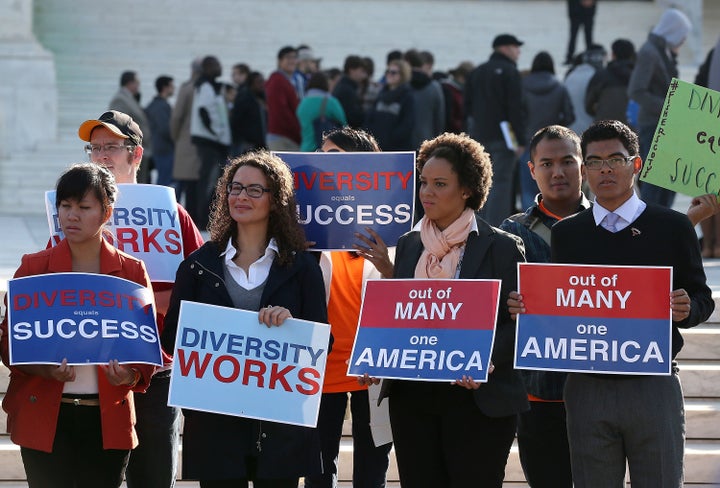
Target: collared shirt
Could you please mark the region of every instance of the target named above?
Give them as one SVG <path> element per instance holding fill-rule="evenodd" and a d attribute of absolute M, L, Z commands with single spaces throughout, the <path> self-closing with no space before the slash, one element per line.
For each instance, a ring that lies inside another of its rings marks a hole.
<path fill-rule="evenodd" d="M 233 259 L 237 254 L 237 250 L 234 246 L 230 238 L 225 250 L 221 255 L 225 257 L 225 266 L 236 283 L 247 290 L 251 290 L 265 282 L 268 277 L 272 264 L 278 252 L 277 243 L 273 237 L 269 243 L 263 256 L 250 265 L 247 274 L 243 268 L 234 263 Z"/>
<path fill-rule="evenodd" d="M 616 233 L 626 228 L 630 225 L 640 216 L 647 206 L 637 195 L 633 190 L 632 196 L 619 207 L 613 211 L 619 217 L 615 225 Z M 596 225 L 600 225 L 610 211 L 603 207 L 598 203 L 596 197 L 593 207 L 593 215 Z"/>

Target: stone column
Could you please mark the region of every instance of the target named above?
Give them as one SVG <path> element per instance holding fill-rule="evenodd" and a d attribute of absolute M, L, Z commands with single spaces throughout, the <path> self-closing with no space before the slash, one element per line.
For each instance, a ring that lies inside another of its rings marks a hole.
<path fill-rule="evenodd" d="M 33 0 L 0 0 L 0 81 L 0 159 L 5 159 L 17 152 L 34 150 L 40 141 L 52 141 L 57 139 L 57 88 L 53 55 L 39 44 L 33 33 Z"/>

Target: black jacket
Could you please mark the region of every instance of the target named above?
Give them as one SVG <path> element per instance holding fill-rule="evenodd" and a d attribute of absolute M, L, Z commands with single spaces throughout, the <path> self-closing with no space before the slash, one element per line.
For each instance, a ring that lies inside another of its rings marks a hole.
<path fill-rule="evenodd" d="M 504 138 L 500 126 L 500 122 L 509 121 L 521 146 L 526 146 L 524 116 L 523 111 L 521 78 L 514 61 L 499 52 L 494 52 L 487 62 L 477 67 L 470 75 L 465 86 L 465 112 L 468 119 L 468 132 L 473 138 L 486 145 L 493 142 L 503 142 Z"/>
<path fill-rule="evenodd" d="M 341 104 L 346 116 L 349 126 L 355 128 L 360 128 L 364 121 L 364 114 L 362 100 L 359 94 L 359 87 L 357 83 L 346 76 L 342 76 L 334 89 L 332 94 Z"/>
<path fill-rule="evenodd" d="M 405 151 L 416 150 L 412 143 L 412 134 L 415 108 L 412 90 L 408 83 L 391 90 L 387 85 L 380 92 L 373 109 L 368 115 L 368 119 L 366 123 L 367 128 L 377 140 L 383 151 Z"/>
<path fill-rule="evenodd" d="M 517 289 L 517 263 L 525 261 L 523 244 L 520 238 L 493 227 L 477 217 L 478 233 L 471 233 L 468 238 L 462 261 L 459 279 L 502 279 L 500 301 L 492 357 L 492 362 L 496 369 L 488 376 L 488 382 L 473 392 L 475 402 L 482 413 L 490 417 L 500 417 L 512 415 L 528 410 L 529 406 L 524 386 L 519 374 L 513 368 L 515 333 L 515 323 L 510 318 L 506 303 L 509 292 Z M 411 231 L 399 239 L 397 247 L 393 278 L 414 278 L 415 268 L 424 248 L 418 231 Z M 397 380 L 384 380 L 380 398 L 392 395 L 392 383 Z"/>
<path fill-rule="evenodd" d="M 320 473 L 322 468 L 319 439 L 317 429 L 189 410 L 184 410 L 185 421 L 183 443 L 183 477 L 190 479 L 247 478 L 246 456 L 257 457 L 257 477 L 262 478 L 291 478 Z M 180 304 L 184 300 L 228 307 L 234 307 L 225 284 L 223 250 L 210 240 L 182 262 L 178 270 L 161 339 L 163 347 L 169 351 L 174 350 Z M 323 278 L 316 258 L 307 253 L 298 253 L 291 265 L 281 266 L 274 261 L 261 298 L 261 308 L 270 304 L 287 307 L 295 318 L 327 323 L 327 314 Z"/>
<path fill-rule="evenodd" d="M 587 113 L 594 116 L 595 120 L 619 120 L 626 124 L 627 120 L 627 107 L 629 99 L 627 95 L 627 89 L 634 65 L 634 61 L 626 60 L 612 61 L 603 69 L 597 71 L 588 84 L 585 101 Z"/>

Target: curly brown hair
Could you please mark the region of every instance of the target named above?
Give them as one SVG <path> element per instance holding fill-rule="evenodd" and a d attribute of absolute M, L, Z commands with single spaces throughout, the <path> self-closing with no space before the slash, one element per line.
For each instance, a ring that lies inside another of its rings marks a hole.
<path fill-rule="evenodd" d="M 446 159 L 451 165 L 453 170 L 458 176 L 458 180 L 462 186 L 472 193 L 466 201 L 466 207 L 476 210 L 480 209 L 486 201 L 492 182 L 493 173 L 490 156 L 482 145 L 464 133 L 457 134 L 445 132 L 431 140 L 424 141 L 419 150 L 416 160 L 416 166 L 419 174 L 427 161 L 434 157 Z"/>
<path fill-rule="evenodd" d="M 237 240 L 237 226 L 229 212 L 227 185 L 231 183 L 238 169 L 243 166 L 252 166 L 262 171 L 268 181 L 269 193 L 271 200 L 267 239 L 275 238 L 278 246 L 278 264 L 285 265 L 291 262 L 295 253 L 305 249 L 305 236 L 302 228 L 298 222 L 297 205 L 294 193 L 293 175 L 288 166 L 278 157 L 265 150 L 260 150 L 247 153 L 230 160 L 218 182 L 215 191 L 215 198 L 211 212 L 208 228 L 211 240 L 223 249 L 229 239 Z"/>

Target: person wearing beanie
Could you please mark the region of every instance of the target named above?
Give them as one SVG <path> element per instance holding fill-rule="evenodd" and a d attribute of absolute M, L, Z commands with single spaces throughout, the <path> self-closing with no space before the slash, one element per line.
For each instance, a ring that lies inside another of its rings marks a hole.
<path fill-rule="evenodd" d="M 659 21 L 648 36 L 647 40 L 638 51 L 635 65 L 628 85 L 628 97 L 639 104 L 638 124 L 640 143 L 640 157 L 646 158 L 659 120 L 667 90 L 672 78 L 678 76 L 677 62 L 676 58 L 680 47 L 684 42 L 692 27 L 690 20 L 682 11 L 671 7 L 663 13 Z M 675 192 L 644 182 L 640 188 L 642 199 L 648 203 L 671 207 L 675 196 Z"/>

